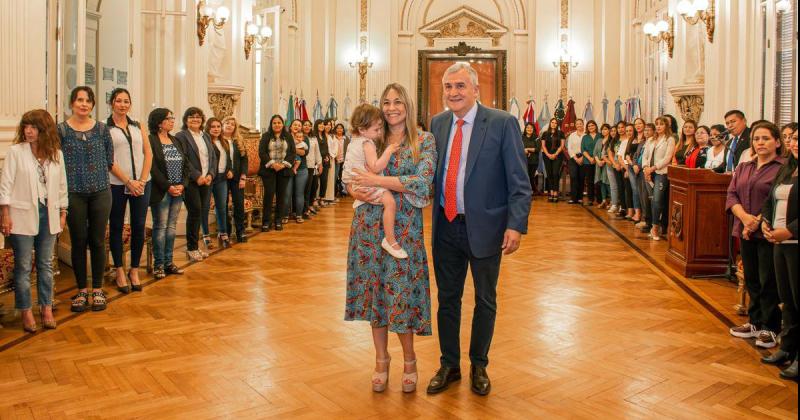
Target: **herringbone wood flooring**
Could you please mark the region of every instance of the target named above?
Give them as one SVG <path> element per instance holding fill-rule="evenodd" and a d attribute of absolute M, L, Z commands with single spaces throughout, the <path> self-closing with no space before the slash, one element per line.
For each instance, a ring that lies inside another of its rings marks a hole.
<path fill-rule="evenodd" d="M 173 276 L 145 288 L 145 292 L 118 298 L 103 312 L 80 315 L 0 353 L 0 418 L 218 418 L 318 417 L 341 418 L 408 417 L 439 418 L 726 418 L 759 417 L 797 418 L 797 385 L 777 378 L 778 369 L 761 365 L 758 353 L 748 343 L 728 336 L 726 326 L 696 303 L 582 208 L 536 201 L 529 230 L 519 253 L 504 259 L 499 284 L 499 311 L 489 370 L 494 389 L 488 398 L 471 394 L 466 378 L 439 396 L 427 396 L 423 389 L 439 363 L 436 336 L 416 338 L 421 384 L 416 394 L 403 395 L 399 386 L 402 356 L 396 338 L 390 340 L 393 359 L 388 392 L 373 395 L 369 382 L 374 358 L 368 324 L 343 322 L 346 246 L 352 208 L 345 202 L 327 210 L 308 224 L 290 226 L 285 231 L 265 233 L 189 268 L 185 276 Z M 465 293 L 462 349 L 466 353 L 473 295 L 471 285 Z"/>

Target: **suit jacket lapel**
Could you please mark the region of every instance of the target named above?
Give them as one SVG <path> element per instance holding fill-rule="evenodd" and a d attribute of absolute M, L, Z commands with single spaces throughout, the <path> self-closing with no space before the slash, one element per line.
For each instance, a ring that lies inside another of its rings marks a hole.
<path fill-rule="evenodd" d="M 447 147 L 449 140 L 449 133 L 452 126 L 453 116 L 451 111 L 446 119 L 446 123 L 442 124 L 434 135 L 436 140 L 438 157 L 437 172 L 439 176 L 438 179 L 441 179 L 443 169 L 444 165 L 443 162 L 446 157 Z"/>
<path fill-rule="evenodd" d="M 477 160 L 478 155 L 485 138 L 488 125 L 486 119 L 486 113 L 484 107 L 479 103 L 471 135 L 467 158 L 467 162 L 465 170 L 465 177 L 464 184 L 466 184 Z"/>

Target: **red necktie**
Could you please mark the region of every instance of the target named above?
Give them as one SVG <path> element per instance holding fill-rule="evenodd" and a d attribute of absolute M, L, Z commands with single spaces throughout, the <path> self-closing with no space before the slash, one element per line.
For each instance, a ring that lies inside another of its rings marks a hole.
<path fill-rule="evenodd" d="M 458 119 L 456 131 L 454 135 L 451 147 L 447 173 L 446 175 L 444 196 L 445 200 L 445 205 L 444 209 L 446 218 L 451 222 L 454 220 L 457 214 L 457 200 L 456 196 L 457 190 L 457 180 L 459 169 L 462 145 L 462 127 L 464 123 L 464 119 Z"/>

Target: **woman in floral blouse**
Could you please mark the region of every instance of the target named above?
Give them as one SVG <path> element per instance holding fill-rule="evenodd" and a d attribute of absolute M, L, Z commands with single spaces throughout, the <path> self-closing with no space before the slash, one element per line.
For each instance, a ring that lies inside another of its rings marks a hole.
<path fill-rule="evenodd" d="M 352 186 L 370 186 L 383 187 L 393 192 L 397 203 L 395 231 L 399 243 L 410 254 L 408 259 L 389 258 L 379 245 L 383 235 L 381 206 L 359 206 L 355 211 L 351 227 L 348 257 L 346 306 L 345 320 L 364 320 L 370 322 L 376 354 L 376 365 L 372 380 L 373 390 L 379 392 L 384 390 L 387 384 L 390 358 L 387 350 L 388 332 L 396 332 L 403 348 L 404 358 L 403 390 L 408 393 L 415 390 L 417 379 L 416 355 L 414 349 L 414 335 L 431 335 L 431 308 L 428 263 L 424 243 L 422 209 L 428 205 L 433 191 L 433 182 L 436 159 L 435 141 L 431 133 L 417 130 L 413 104 L 405 88 L 394 83 L 387 86 L 381 97 L 381 106 L 385 121 L 384 134 L 387 144 L 400 144 L 400 148 L 392 158 L 382 176 L 365 173 L 358 174 L 348 186 L 348 192 L 356 199 L 365 199 L 352 191 Z"/>
<path fill-rule="evenodd" d="M 73 89 L 70 96 L 70 106 L 73 114 L 65 121 L 57 125 L 66 168 L 69 200 L 67 221 L 71 242 L 71 259 L 79 293 L 73 297 L 71 308 L 72 312 L 82 312 L 90 308 L 94 311 L 103 311 L 106 307 L 106 298 L 102 286 L 106 262 L 105 237 L 106 227 L 109 221 L 112 202 L 109 173 L 114 163 L 113 155 L 114 151 L 112 139 L 108 127 L 103 123 L 93 119 L 91 113 L 96 103 L 94 92 L 88 86 L 80 86 Z M 92 284 L 91 305 L 87 287 L 87 274 L 86 259 L 87 246 L 91 253 Z M 129 187 L 135 188 L 132 177 L 129 181 Z"/>

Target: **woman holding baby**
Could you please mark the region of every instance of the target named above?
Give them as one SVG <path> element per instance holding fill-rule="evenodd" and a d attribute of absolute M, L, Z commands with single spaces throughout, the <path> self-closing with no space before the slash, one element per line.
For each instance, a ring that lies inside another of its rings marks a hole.
<path fill-rule="evenodd" d="M 390 358 L 388 351 L 388 332 L 397 334 L 403 349 L 404 365 L 401 385 L 404 392 L 412 392 L 416 389 L 417 377 L 416 357 L 413 344 L 415 334 L 424 336 L 431 335 L 431 307 L 428 264 L 423 235 L 423 210 L 431 201 L 436 160 L 436 148 L 433 134 L 417 130 L 414 106 L 405 88 L 393 82 L 386 87 L 381 97 L 380 104 L 384 124 L 381 141 L 375 142 L 377 157 L 389 149 L 391 154 L 382 173 L 376 174 L 366 170 L 354 169 L 347 186 L 348 193 L 363 204 L 355 208 L 351 229 L 348 252 L 347 285 L 345 320 L 365 320 L 370 322 L 376 354 L 376 364 L 372 379 L 372 387 L 375 392 L 383 392 L 387 387 Z M 408 258 L 398 258 L 382 247 L 384 240 L 384 209 L 377 194 L 382 194 L 381 188 L 390 191 L 395 201 L 394 234 L 395 248 L 404 250 Z"/>

